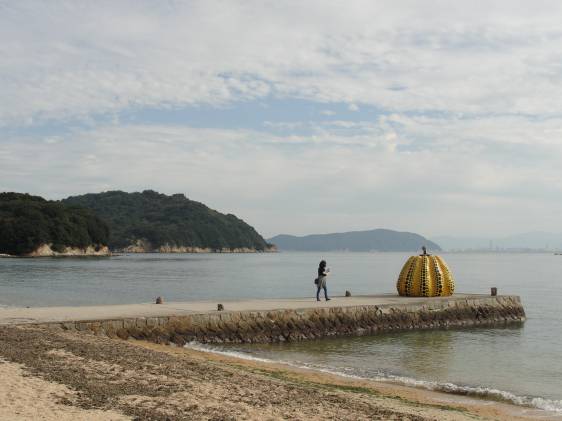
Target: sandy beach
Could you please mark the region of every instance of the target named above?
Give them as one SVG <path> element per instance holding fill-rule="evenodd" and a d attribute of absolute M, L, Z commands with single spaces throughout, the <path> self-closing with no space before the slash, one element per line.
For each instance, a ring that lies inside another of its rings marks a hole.
<path fill-rule="evenodd" d="M 0 386 L 0 419 L 27 419 L 60 420 L 81 419 L 120 420 L 124 419 L 177 420 L 275 420 L 279 419 L 306 420 L 336 419 L 341 420 L 493 420 L 561 419 L 536 410 L 382 383 L 352 379 L 280 365 L 245 360 L 188 349 L 137 341 L 124 341 L 82 333 L 28 326 L 2 326 L 0 330 L 0 374 L 3 380 Z"/>

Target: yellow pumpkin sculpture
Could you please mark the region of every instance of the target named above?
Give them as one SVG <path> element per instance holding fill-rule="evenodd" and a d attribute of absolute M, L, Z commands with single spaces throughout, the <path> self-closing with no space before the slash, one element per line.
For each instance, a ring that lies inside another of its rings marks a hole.
<path fill-rule="evenodd" d="M 449 296 L 453 294 L 455 285 L 452 275 L 447 265 L 441 257 L 427 254 L 424 246 L 423 249 L 423 254 L 416 256 L 411 256 L 404 265 L 400 273 L 397 283 L 397 289 L 400 296 L 428 297 L 441 296 Z"/>

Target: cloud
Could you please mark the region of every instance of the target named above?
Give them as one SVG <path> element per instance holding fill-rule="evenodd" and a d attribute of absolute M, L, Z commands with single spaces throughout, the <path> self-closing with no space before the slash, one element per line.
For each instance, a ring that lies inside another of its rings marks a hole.
<path fill-rule="evenodd" d="M 554 114 L 562 104 L 562 88 L 557 46 L 562 37 L 558 19 L 561 5 L 547 1 L 544 8 L 530 6 L 525 2 L 498 2 L 496 7 L 485 4 L 486 14 L 480 13 L 474 3 L 456 4 L 454 8 L 444 2 L 396 2 L 391 5 L 367 1 L 344 7 L 340 3 L 313 1 L 302 4 L 283 5 L 273 2 L 233 2 L 181 1 L 162 4 L 146 1 L 48 3 L 22 1 L 2 8 L 0 16 L 0 89 L 8 100 L 0 103 L 0 121 L 5 125 L 33 124 L 48 119 L 63 120 L 144 107 L 173 107 L 202 104 L 218 105 L 261 98 L 300 98 L 320 102 L 348 102 L 352 108 L 357 104 L 368 104 L 401 112 L 414 110 L 465 113 L 495 113 Z"/>
<path fill-rule="evenodd" d="M 183 126 L 128 125 L 99 127 L 67 134 L 56 143 L 13 138 L 0 144 L 0 189 L 8 190 L 17 185 L 18 189 L 55 198 L 76 194 L 114 189 L 133 191 L 149 188 L 168 193 L 182 192 L 219 210 L 233 212 L 247 220 L 267 235 L 288 232 L 300 234 L 330 230 L 364 229 L 380 226 L 431 233 L 471 231 L 470 224 L 476 224 L 480 230 L 502 233 L 532 216 L 535 229 L 543 229 L 549 224 L 559 224 L 554 215 L 543 215 L 545 205 L 553 212 L 562 210 L 558 200 L 562 191 L 557 180 L 562 152 L 561 144 L 525 138 L 528 133 L 512 131 L 513 141 L 507 144 L 518 158 L 514 159 L 485 140 L 489 132 L 505 127 L 522 127 L 519 121 L 481 121 L 485 131 L 467 130 L 470 125 L 461 119 L 445 132 L 441 128 L 442 121 L 392 116 L 375 123 L 364 122 L 353 127 L 351 133 L 341 132 L 341 122 L 322 122 L 312 127 L 310 135 L 275 135 L 263 131 L 196 128 Z M 523 159 L 532 148 L 541 149 L 542 165 Z M 562 120 L 549 122 L 551 127 L 560 126 Z M 424 145 L 417 140 L 420 132 L 425 140 Z"/>
<path fill-rule="evenodd" d="M 130 191 L 151 188 L 169 193 L 182 192 L 219 209 L 239 214 L 267 234 L 316 232 L 369 228 L 379 226 L 437 234 L 474 232 L 502 234 L 519 231 L 562 229 L 559 217 L 562 109 L 562 70 L 558 48 L 562 39 L 561 3 L 512 1 L 486 2 L 403 1 L 389 2 L 358 1 L 348 4 L 320 1 L 282 3 L 270 1 L 220 2 L 199 1 L 43 2 L 23 1 L 0 5 L 0 190 L 21 190 L 58 198 L 71 194 L 119 188 Z M 264 113 L 261 121 L 244 119 L 244 114 L 253 114 L 252 104 L 287 113 Z M 218 110 L 237 109 L 229 118 L 235 123 L 221 126 Z M 196 121 L 182 121 L 182 110 L 198 110 Z M 151 111 L 162 117 L 148 122 Z"/>

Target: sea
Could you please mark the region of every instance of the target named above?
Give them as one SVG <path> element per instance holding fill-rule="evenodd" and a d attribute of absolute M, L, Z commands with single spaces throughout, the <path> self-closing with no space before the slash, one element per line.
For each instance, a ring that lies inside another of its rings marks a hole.
<path fill-rule="evenodd" d="M 562 413 L 562 256 L 546 253 L 441 253 L 454 275 L 457 292 L 487 294 L 496 286 L 499 293 L 520 295 L 527 314 L 525 325 L 493 328 L 471 328 L 391 333 L 372 336 L 314 340 L 293 343 L 210 346 L 190 344 L 194 348 L 250 359 L 280 362 L 290 365 L 353 377 L 371 379 L 499 401 Z M 220 300 L 243 298 L 277 298 L 310 297 L 312 305 L 315 292 L 313 281 L 319 260 L 326 259 L 331 272 L 327 287 L 331 296 L 343 295 L 347 289 L 354 295 L 394 293 L 397 275 L 410 254 L 406 253 L 296 252 L 255 254 L 129 254 L 110 257 L 66 258 L 0 258 L 0 307 L 19 307 L 97 305 L 152 302 L 159 295 L 167 301 Z"/>

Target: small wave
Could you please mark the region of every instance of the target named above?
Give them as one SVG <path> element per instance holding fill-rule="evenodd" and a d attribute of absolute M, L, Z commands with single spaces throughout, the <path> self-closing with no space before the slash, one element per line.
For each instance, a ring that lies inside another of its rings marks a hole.
<path fill-rule="evenodd" d="M 562 414 L 562 400 L 552 400 L 539 397 L 519 396 L 513 393 L 493 388 L 483 387 L 463 386 L 448 382 L 440 383 L 442 382 L 425 381 L 407 377 L 381 373 L 372 377 L 361 376 L 317 365 L 301 362 L 294 362 L 282 360 L 274 360 L 255 356 L 239 351 L 228 351 L 218 348 L 201 344 L 197 342 L 189 342 L 185 347 L 199 351 L 259 362 L 282 364 L 297 368 L 318 371 L 343 377 L 361 380 L 372 380 L 397 384 L 429 390 L 459 395 L 483 398 L 485 399 L 506 402 L 520 406 L 535 408 L 560 414 Z"/>
<path fill-rule="evenodd" d="M 257 357 L 242 352 L 236 351 L 227 351 L 216 348 L 209 346 L 196 342 L 190 342 L 184 347 L 199 351 L 233 357 L 248 360 L 269 363 L 279 363 L 294 366 L 294 365 L 287 361 L 277 361 L 269 359 Z"/>
<path fill-rule="evenodd" d="M 562 413 L 562 400 L 552 400 L 539 397 L 519 396 L 511 392 L 501 390 L 493 388 L 483 387 L 463 386 L 448 382 L 444 383 L 419 380 L 401 376 L 388 375 L 374 378 L 373 380 L 390 382 L 435 391 L 467 396 L 483 398 L 491 400 L 502 401 L 514 404 L 520 406 L 530 407 L 558 413 Z"/>

